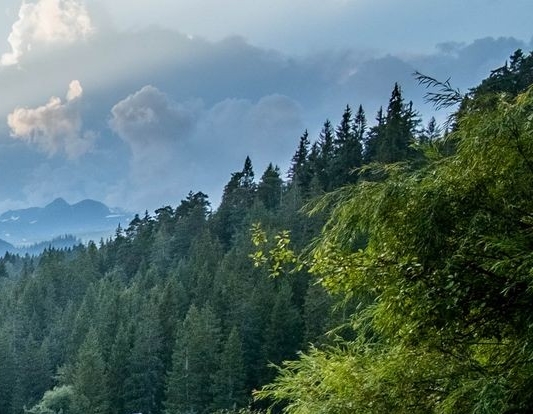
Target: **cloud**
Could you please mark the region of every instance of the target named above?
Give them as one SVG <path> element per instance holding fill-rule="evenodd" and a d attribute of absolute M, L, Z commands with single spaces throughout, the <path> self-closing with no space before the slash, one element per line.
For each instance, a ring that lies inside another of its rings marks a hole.
<path fill-rule="evenodd" d="M 297 136 L 303 131 L 304 125 L 302 119 L 303 111 L 299 103 L 285 95 L 273 94 L 260 98 L 257 102 L 247 99 L 227 99 L 216 104 L 205 112 L 198 129 L 197 140 L 202 147 L 203 157 L 209 159 L 209 165 L 218 165 L 224 170 L 239 167 L 246 156 L 250 155 L 257 165 L 263 166 L 271 162 L 283 163 L 291 156 L 296 144 Z"/>
<path fill-rule="evenodd" d="M 82 121 L 78 103 L 83 91 L 79 81 L 74 80 L 70 83 L 65 102 L 57 97 L 52 97 L 45 105 L 34 108 L 17 108 L 7 116 L 7 123 L 11 130 L 11 136 L 31 144 L 35 144 L 39 149 L 49 155 L 64 152 L 70 160 L 77 158 L 91 149 L 95 138 L 94 133 L 89 131 L 82 133 Z"/>
<path fill-rule="evenodd" d="M 82 96 L 83 92 L 83 90 L 79 81 L 78 80 L 74 80 L 69 84 L 69 88 L 66 97 L 67 101 L 71 101 Z"/>
<path fill-rule="evenodd" d="M 60 48 L 24 61 L 24 71 L 13 67 L 0 69 L 0 116 L 5 116 L 16 107 L 38 108 L 73 79 L 81 79 L 85 92 L 72 85 L 67 100 L 59 104 L 75 112 L 83 111 L 83 128 L 79 127 L 77 136 L 82 138 L 84 129 L 96 130 L 102 138 L 94 141 L 94 149 L 76 160 L 76 168 L 82 169 L 85 175 L 78 183 L 87 197 L 99 198 L 138 211 L 178 203 L 190 190 L 207 192 L 215 205 L 232 172 L 240 170 L 246 155 L 250 155 L 258 178 L 270 160 L 285 172 L 303 131 L 306 127 L 315 140 L 326 117 L 337 124 L 347 103 L 354 109 L 362 103 L 370 125 L 379 106 L 386 106 L 395 81 L 400 82 L 406 99 L 415 101 L 415 108 L 423 113 L 425 123 L 434 110 L 423 104 L 424 89 L 417 85 L 411 74 L 416 69 L 440 79 L 451 77 L 452 84 L 462 90 L 475 85 L 493 69 L 501 65 L 516 47 L 528 48 L 522 42 L 511 39 L 491 39 L 440 46 L 429 53 L 407 54 L 380 54 L 369 51 L 350 50 L 291 56 L 253 46 L 242 38 L 234 37 L 216 43 L 197 38 L 190 39 L 180 33 L 154 28 L 124 33 L 105 33 L 99 24 L 98 34 L 83 42 Z M 33 139 L 0 140 L 0 163 L 6 176 L 12 165 L 18 176 L 7 175 L 22 189 L 28 181 L 40 179 L 21 172 L 21 156 L 28 157 L 24 165 L 29 172 L 40 163 L 54 163 L 55 172 L 64 161 L 63 157 L 45 157 L 52 152 L 40 146 L 43 153 L 27 150 L 39 146 L 37 136 Z M 74 190 L 68 184 L 71 174 L 63 175 L 65 198 Z M 10 183 L 10 191 L 2 189 L 0 198 L 16 200 Z M 55 145 L 58 154 L 66 152 L 61 145 Z M 57 173 L 57 183 L 63 176 Z"/>
<path fill-rule="evenodd" d="M 173 100 L 154 86 L 147 85 L 114 105 L 111 110 L 110 128 L 129 146 L 131 153 L 129 182 L 126 186 L 130 189 L 134 188 L 137 194 L 133 195 L 133 191 L 129 191 L 124 196 L 128 203 L 151 205 L 164 193 L 169 194 L 175 193 L 179 184 L 183 184 L 190 171 L 189 165 L 193 152 L 190 147 L 190 138 L 196 124 L 197 108 L 197 103 L 182 104 Z M 186 173 L 178 176 L 177 171 L 183 171 Z"/>
<path fill-rule="evenodd" d="M 301 132 L 303 125 L 301 118 L 302 109 L 298 103 L 286 96 L 275 94 L 264 96 L 255 102 L 248 99 L 226 99 L 208 107 L 200 101 L 177 102 L 153 86 L 146 86 L 112 106 L 110 128 L 129 146 L 131 153 L 129 183 L 124 187 L 129 190 L 122 195 L 129 205 L 158 207 L 169 197 L 177 200 L 190 190 L 201 190 L 210 192 L 216 199 L 230 173 L 242 167 L 242 163 L 247 155 L 251 156 L 255 166 L 265 168 L 269 161 L 280 161 L 280 151 L 287 154 L 281 158 L 289 158 L 297 142 L 296 136 Z"/>
<path fill-rule="evenodd" d="M 87 11 L 83 4 L 76 0 L 40 0 L 35 3 L 23 3 L 18 14 L 19 18 L 13 25 L 8 40 L 12 50 L 2 55 L 0 63 L 5 66 L 17 64 L 23 55 L 30 51 L 37 45 L 69 44 L 86 37 L 92 33 L 94 29 Z"/>
<path fill-rule="evenodd" d="M 195 121 L 194 109 L 175 102 L 155 87 L 148 85 L 114 105 L 111 111 L 112 116 L 110 123 L 112 130 L 131 146 L 134 155 L 138 155 L 154 147 L 160 148 L 161 146 L 168 147 L 185 141 L 189 136 Z"/>

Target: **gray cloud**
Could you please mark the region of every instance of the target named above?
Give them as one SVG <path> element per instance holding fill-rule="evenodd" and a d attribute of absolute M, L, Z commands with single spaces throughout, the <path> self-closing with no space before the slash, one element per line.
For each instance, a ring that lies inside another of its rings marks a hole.
<path fill-rule="evenodd" d="M 175 102 L 155 87 L 147 85 L 116 104 L 111 110 L 112 117 L 109 123 L 113 131 L 128 144 L 132 155 L 128 180 L 127 189 L 125 196 L 129 203 L 151 205 L 156 200 L 161 200 L 162 194 L 175 194 L 178 180 L 182 186 L 189 175 L 188 169 L 185 161 L 192 155 L 189 140 L 195 125 L 197 109 L 191 104 L 187 105 Z M 182 172 L 181 177 L 176 177 L 175 172 L 178 168 Z"/>
<path fill-rule="evenodd" d="M 153 24 L 182 31 L 186 33 L 216 41 L 234 34 L 239 34 L 246 38 L 249 42 L 267 49 L 274 49 L 293 54 L 311 54 L 323 50 L 371 47 L 384 53 L 403 52 L 431 52 L 435 44 L 446 41 L 468 41 L 485 36 L 511 36 L 527 39 L 532 35 L 530 17 L 533 13 L 533 3 L 529 0 L 514 0 L 510 2 L 491 0 L 449 0 L 445 3 L 423 0 L 398 1 L 394 0 L 268 0 L 245 1 L 239 0 L 227 0 L 222 3 L 218 0 L 153 0 L 149 2 L 134 2 L 126 0 L 115 0 L 106 5 L 121 28 L 137 27 Z"/>
<path fill-rule="evenodd" d="M 284 95 L 274 94 L 263 97 L 256 102 L 245 99 L 227 99 L 218 103 L 208 110 L 200 126 L 200 136 L 207 154 L 211 153 L 212 163 L 218 159 L 226 162 L 226 166 L 230 165 L 237 166 L 248 155 L 252 156 L 258 165 L 262 165 L 271 161 L 282 163 L 287 162 L 287 156 L 293 149 L 296 141 L 295 137 L 303 128 L 303 112 L 299 103 Z M 217 149 L 207 153 L 209 147 Z"/>
<path fill-rule="evenodd" d="M 180 198 L 191 189 L 211 190 L 212 195 L 217 198 L 225 180 L 233 170 L 240 168 L 245 156 L 250 155 L 262 168 L 270 161 L 279 157 L 280 152 L 289 153 L 294 145 L 293 137 L 302 129 L 301 107 L 288 97 L 280 95 L 268 95 L 255 102 L 245 99 L 227 99 L 208 108 L 199 101 L 176 102 L 153 86 L 145 86 L 112 107 L 110 125 L 113 131 L 129 145 L 132 155 L 129 175 L 123 196 L 129 204 L 158 207 L 166 197 Z"/>
<path fill-rule="evenodd" d="M 134 154 L 141 153 L 154 146 L 171 146 L 187 139 L 191 132 L 195 118 L 194 110 L 186 106 L 173 101 L 166 95 L 153 86 L 148 85 L 113 106 L 111 110 L 112 117 L 110 121 L 111 128 L 125 141 L 131 145 Z"/>
<path fill-rule="evenodd" d="M 433 111 L 421 101 L 424 92 L 410 75 L 416 69 L 443 79 L 452 78 L 452 83 L 463 90 L 476 84 L 518 47 L 527 47 L 524 42 L 511 38 L 486 38 L 481 41 L 450 44 L 421 54 L 388 54 L 350 49 L 300 55 L 288 55 L 254 46 L 239 36 L 215 42 L 157 28 L 126 32 L 105 32 L 100 29 L 86 41 L 55 49 L 44 57 L 33 54 L 26 56 L 19 65 L 0 68 L 0 89 L 4 92 L 0 104 L 0 115 L 6 116 L 15 106 L 37 108 L 72 79 L 79 79 L 84 88 L 83 98 L 60 103 L 76 113 L 71 119 L 83 122 L 83 127 L 98 132 L 100 138 L 92 141 L 92 150 L 75 160 L 77 169 L 84 172 L 84 178 L 79 178 L 76 194 L 97 198 L 138 211 L 166 204 L 176 204 L 190 190 L 203 190 L 216 201 L 231 172 L 241 169 L 246 154 L 251 156 L 257 176 L 271 160 L 285 170 L 305 127 L 315 139 L 326 117 L 337 123 L 346 104 L 354 105 L 363 104 L 370 122 L 379 105 L 386 105 L 395 80 L 400 82 L 406 99 L 413 99 L 418 110 L 428 117 Z M 9 154 L 23 154 L 29 141 L 36 147 L 38 135 L 16 140 L 0 139 L 0 145 L 11 145 Z M 52 151 L 42 145 L 43 157 L 36 160 L 33 169 L 62 157 L 46 158 Z M 40 178 L 26 173 L 13 179 L 21 188 Z M 58 172 L 55 186 L 74 195 L 73 187 L 58 185 L 62 178 Z M 0 192 L 0 197 L 16 199 L 10 193 Z M 60 164 L 50 167 L 54 171 L 63 171 Z M 0 165 L 8 157 L 0 151 Z M 56 153 L 66 153 L 58 144 Z M 77 137 L 84 137 L 81 126 Z M 73 201 L 68 194 L 59 194 Z"/>

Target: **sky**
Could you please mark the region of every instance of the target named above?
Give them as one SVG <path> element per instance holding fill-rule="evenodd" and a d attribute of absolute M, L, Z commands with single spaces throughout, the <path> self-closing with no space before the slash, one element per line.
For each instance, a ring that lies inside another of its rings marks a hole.
<path fill-rule="evenodd" d="M 411 76 L 415 70 L 446 81 L 464 91 L 477 84 L 519 47 L 528 52 L 533 49 L 532 29 L 533 3 L 529 0 L 400 0 L 225 0 L 115 0 L 111 2 L 92 0 L 3 0 L 0 19 L 0 211 L 44 205 L 61 196 L 72 204 L 88 197 L 134 212 L 151 211 L 165 205 L 177 206 L 190 190 L 207 192 L 215 208 L 232 172 L 241 170 L 245 157 L 249 154 L 258 178 L 270 162 L 278 165 L 284 174 L 305 128 L 315 140 L 326 118 L 337 124 L 347 103 L 354 108 L 362 104 L 371 123 L 380 105 L 386 105 L 395 81 L 401 85 L 404 98 L 412 101 L 426 124 L 433 111 L 423 100 L 424 91 Z"/>

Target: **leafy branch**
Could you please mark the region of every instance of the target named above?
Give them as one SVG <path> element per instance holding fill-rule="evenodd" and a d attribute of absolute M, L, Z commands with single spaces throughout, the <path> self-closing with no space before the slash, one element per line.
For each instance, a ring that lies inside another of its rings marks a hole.
<path fill-rule="evenodd" d="M 415 70 L 414 76 L 418 83 L 428 89 L 436 89 L 436 92 L 428 91 L 424 96 L 426 102 L 432 103 L 437 110 L 450 107 L 460 103 L 465 97 L 465 95 L 461 93 L 459 89 L 454 89 L 450 83 L 450 78 L 443 82 L 429 76 L 423 74 Z"/>
<path fill-rule="evenodd" d="M 253 260 L 255 268 L 268 265 L 270 276 L 277 277 L 283 273 L 287 273 L 284 267 L 289 266 L 300 268 L 301 264 L 299 266 L 297 256 L 293 250 L 289 248 L 290 240 L 290 232 L 286 230 L 281 231 L 274 236 L 274 246 L 265 254 L 263 249 L 267 246 L 269 241 L 265 232 L 259 223 L 254 223 L 251 228 L 252 236 L 252 243 L 259 249 L 248 256 Z"/>

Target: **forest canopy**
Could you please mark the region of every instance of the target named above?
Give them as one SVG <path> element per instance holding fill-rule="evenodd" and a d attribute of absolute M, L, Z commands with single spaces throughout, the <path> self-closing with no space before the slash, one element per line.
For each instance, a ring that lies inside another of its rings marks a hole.
<path fill-rule="evenodd" d="M 400 85 L 394 84 L 389 102 L 370 124 L 363 108 L 346 106 L 337 126 L 327 119 L 314 142 L 306 130 L 301 136 L 285 181 L 279 168 L 271 163 L 257 180 L 250 157 L 230 178 L 224 189 L 220 206 L 213 212 L 207 194 L 191 191 L 178 206 L 163 206 L 151 214 L 137 215 L 111 239 L 63 250 L 49 249 L 38 257 L 6 255 L 0 261 L 0 414 L 50 414 L 125 413 L 162 414 L 270 411 L 300 414 L 323 413 L 529 413 L 533 408 L 533 333 L 533 55 L 519 51 L 484 81 L 461 97 L 447 129 L 439 127 L 433 118 L 424 126 L 412 104 L 404 99 Z"/>
<path fill-rule="evenodd" d="M 314 210 L 333 209 L 307 263 L 326 289 L 360 302 L 350 321 L 355 334 L 353 341 L 342 340 L 333 347 L 312 350 L 296 361 L 288 362 L 279 368 L 278 377 L 256 395 L 285 403 L 288 413 L 430 412 L 443 413 L 523 413 L 531 411 L 533 299 L 533 118 L 532 57 L 516 52 L 511 58 L 511 64 L 499 69 L 464 98 L 452 131 L 422 148 L 423 156 L 414 168 L 410 162 L 371 166 L 369 171 L 384 178 L 376 181 L 362 179 L 354 185 L 346 186 L 323 197 Z M 361 237 L 365 239 L 364 247 L 354 249 Z"/>

